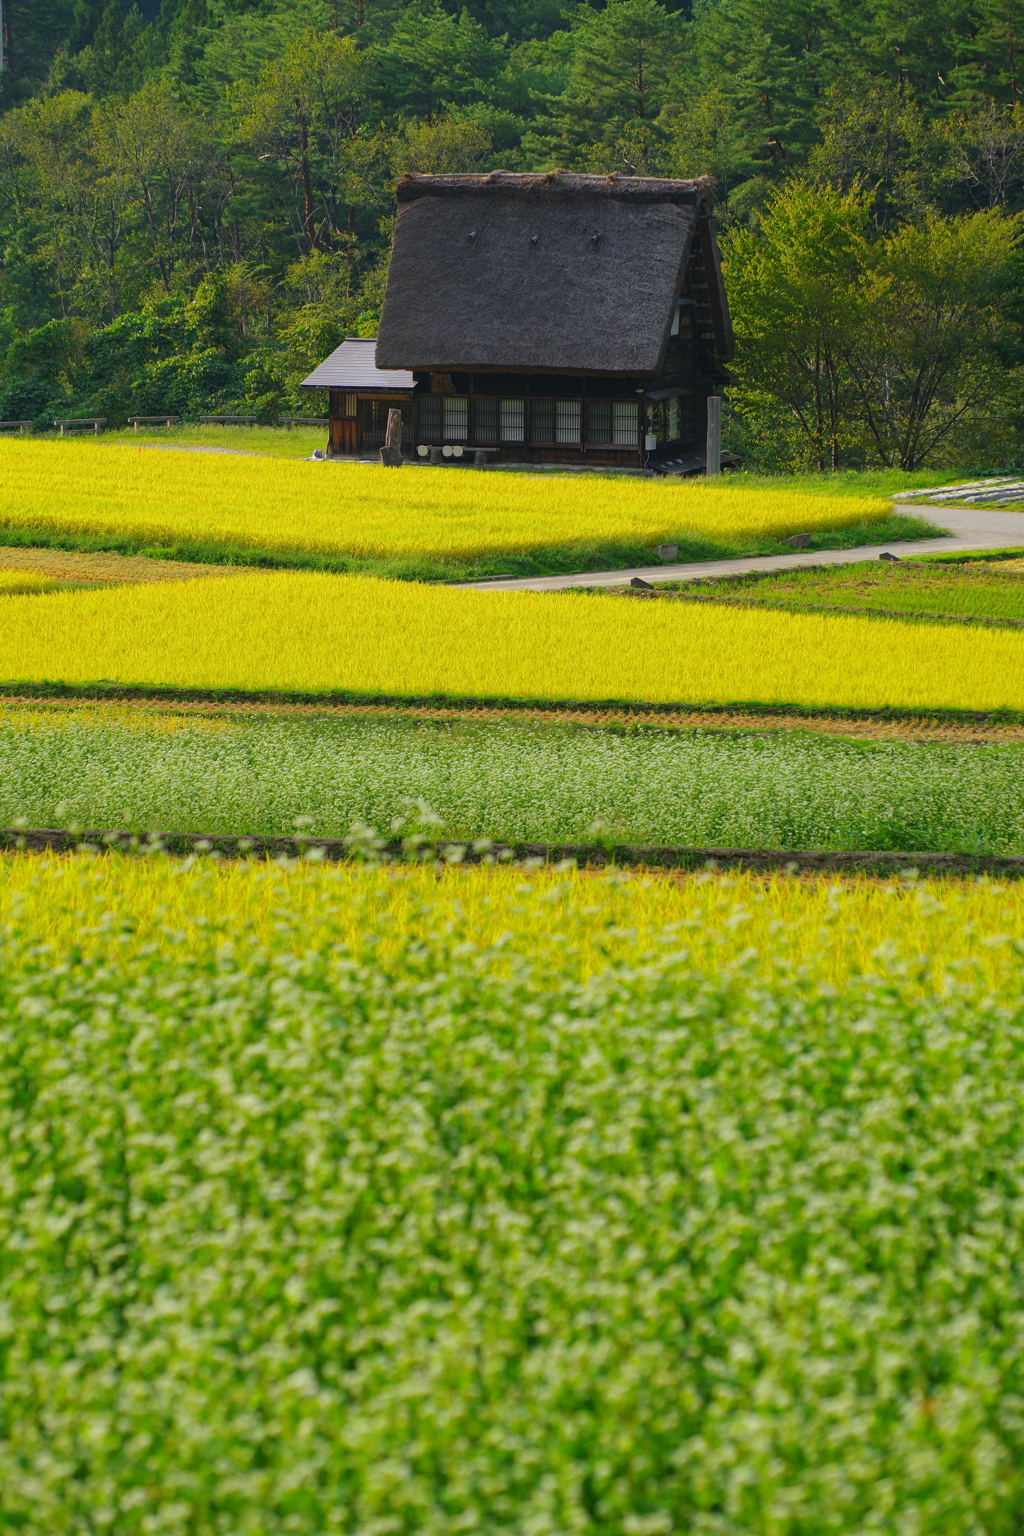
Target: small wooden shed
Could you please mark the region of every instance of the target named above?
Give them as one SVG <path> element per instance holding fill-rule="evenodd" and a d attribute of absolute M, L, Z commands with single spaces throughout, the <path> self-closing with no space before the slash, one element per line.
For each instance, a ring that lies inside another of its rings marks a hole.
<path fill-rule="evenodd" d="M 375 338 L 353 338 L 345 341 L 326 358 L 303 383 L 302 387 L 327 388 L 329 404 L 329 437 L 328 452 L 331 457 L 353 457 L 376 452 L 385 441 L 388 413 L 391 407 L 401 408 L 403 418 L 403 447 L 412 448 L 414 415 L 411 404 L 415 387 L 414 374 L 405 370 L 381 370 L 375 364 Z"/>
<path fill-rule="evenodd" d="M 435 447 L 481 451 L 506 462 L 704 468 L 708 396 L 722 389 L 732 337 L 714 228 L 710 182 L 554 173 L 531 175 L 496 172 L 483 175 L 407 175 L 397 184 L 398 216 L 373 369 L 361 362 L 347 389 L 339 375 L 369 342 L 347 342 L 304 382 L 331 388 L 331 453 L 374 453 L 382 440 L 388 404 L 402 404 L 404 454 L 423 458 Z"/>

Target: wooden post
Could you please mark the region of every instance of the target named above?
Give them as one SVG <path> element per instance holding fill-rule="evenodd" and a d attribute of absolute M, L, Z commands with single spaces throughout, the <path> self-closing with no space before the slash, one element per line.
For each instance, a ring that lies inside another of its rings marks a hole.
<path fill-rule="evenodd" d="M 719 476 L 721 471 L 721 397 L 713 395 L 707 398 L 707 423 L 706 476 Z"/>
<path fill-rule="evenodd" d="M 402 426 L 401 410 L 392 407 L 388 414 L 388 420 L 385 445 L 380 450 L 381 465 L 392 467 L 400 467 L 403 462 L 401 450 Z"/>

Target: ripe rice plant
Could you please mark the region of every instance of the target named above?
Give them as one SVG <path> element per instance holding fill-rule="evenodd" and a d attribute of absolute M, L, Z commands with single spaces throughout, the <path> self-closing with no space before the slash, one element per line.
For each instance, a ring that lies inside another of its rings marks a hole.
<path fill-rule="evenodd" d="M 921 888 L 743 880 L 630 880 L 515 870 L 187 868 L 158 860 L 0 860 L 0 1340 L 0 1524 L 28 1536 L 111 1529 L 119 1536 L 324 1536 L 558 1533 L 855 1536 L 869 1529 L 1010 1536 L 1024 1502 L 1019 1320 L 1024 1300 L 1019 1161 L 1024 1025 L 1019 968 L 1024 890 L 940 882 Z"/>
<path fill-rule="evenodd" d="M 237 941 L 284 953 L 305 934 L 310 942 L 392 966 L 419 944 L 435 949 L 440 937 L 479 948 L 489 968 L 504 975 L 516 957 L 527 957 L 539 975 L 587 980 L 614 965 L 638 966 L 668 954 L 684 954 L 700 973 L 738 967 L 769 985 L 789 979 L 845 988 L 859 978 L 896 979 L 907 994 L 944 996 L 964 986 L 1011 996 L 1023 990 L 1019 954 L 1024 941 L 1024 882 L 947 879 L 794 878 L 784 875 L 597 872 L 561 867 L 320 864 L 314 861 L 246 862 L 77 853 L 73 855 L 0 854 L 0 932 L 44 947 L 46 953 L 143 961 L 150 952 L 171 960 L 179 954 L 183 932 L 200 954 Z"/>
<path fill-rule="evenodd" d="M 590 477 L 556 478 L 412 467 L 393 473 L 372 465 L 293 463 L 258 458 L 143 452 L 125 446 L 0 442 L 0 538 L 159 553 L 182 558 L 311 565 L 342 569 L 371 566 L 393 574 L 472 575 L 476 570 L 583 569 L 653 562 L 658 543 L 677 542 L 695 558 L 772 547 L 793 532 L 848 534 L 847 543 L 867 540 L 865 528 L 884 519 L 891 538 L 927 536 L 928 525 L 897 517 L 882 498 L 809 496 L 793 491 Z"/>
<path fill-rule="evenodd" d="M 1021 710 L 1024 706 L 1024 635 L 1016 631 L 953 628 L 856 617 L 721 608 L 664 602 L 630 604 L 573 594 L 462 591 L 356 577 L 281 572 L 92 592 L 60 593 L 39 601 L 13 597 L 7 602 L 0 657 L 0 682 L 28 687 L 55 684 L 320 693 L 360 696 L 634 701 L 647 704 L 752 702 L 828 706 Z"/>
<path fill-rule="evenodd" d="M 408 797 L 425 800 L 441 818 L 441 835 L 460 839 L 583 843 L 600 836 L 619 842 L 674 845 L 1013 853 L 1024 853 L 1024 746 L 860 742 L 807 732 L 612 730 L 552 722 L 419 720 L 398 717 L 305 719 L 258 714 L 216 720 L 103 706 L 35 710 L 0 706 L 0 825 L 217 833 L 290 835 L 300 814 L 317 836 L 345 836 L 356 819 L 387 833 Z"/>
<path fill-rule="evenodd" d="M 58 590 L 58 583 L 50 577 L 30 571 L 0 569 L 0 595 L 7 596 L 48 593 Z"/>

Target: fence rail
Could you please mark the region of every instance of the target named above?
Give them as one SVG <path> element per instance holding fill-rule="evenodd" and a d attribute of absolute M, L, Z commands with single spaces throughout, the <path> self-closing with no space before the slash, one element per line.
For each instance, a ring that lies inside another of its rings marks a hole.
<path fill-rule="evenodd" d="M 130 416 L 126 418 L 137 432 L 139 425 L 164 425 L 168 428 L 180 422 L 181 416 L 164 414 L 147 416 Z"/>
<path fill-rule="evenodd" d="M 107 425 L 107 417 L 95 417 L 93 418 L 59 419 L 54 422 L 60 429 L 60 436 L 65 435 L 65 430 L 82 431 L 91 428 L 95 436 L 99 435 L 100 431 Z"/>
<path fill-rule="evenodd" d="M 20 435 L 30 430 L 32 426 L 32 421 L 0 421 L 0 432 L 5 432 L 12 433 L 16 430 Z"/>

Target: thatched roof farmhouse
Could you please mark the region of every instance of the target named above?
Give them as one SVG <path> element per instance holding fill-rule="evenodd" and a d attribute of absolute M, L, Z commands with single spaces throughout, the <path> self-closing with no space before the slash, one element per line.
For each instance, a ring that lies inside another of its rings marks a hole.
<path fill-rule="evenodd" d="M 332 454 L 371 455 L 383 441 L 388 408 L 398 405 L 403 413 L 403 453 L 419 458 L 450 456 L 505 461 L 703 467 L 707 396 L 721 389 L 733 344 L 713 224 L 710 182 L 556 173 L 525 175 L 496 172 L 485 175 L 407 175 L 397 184 L 398 214 L 383 310 L 372 366 L 367 342 L 345 342 L 305 383 L 330 388 Z"/>

